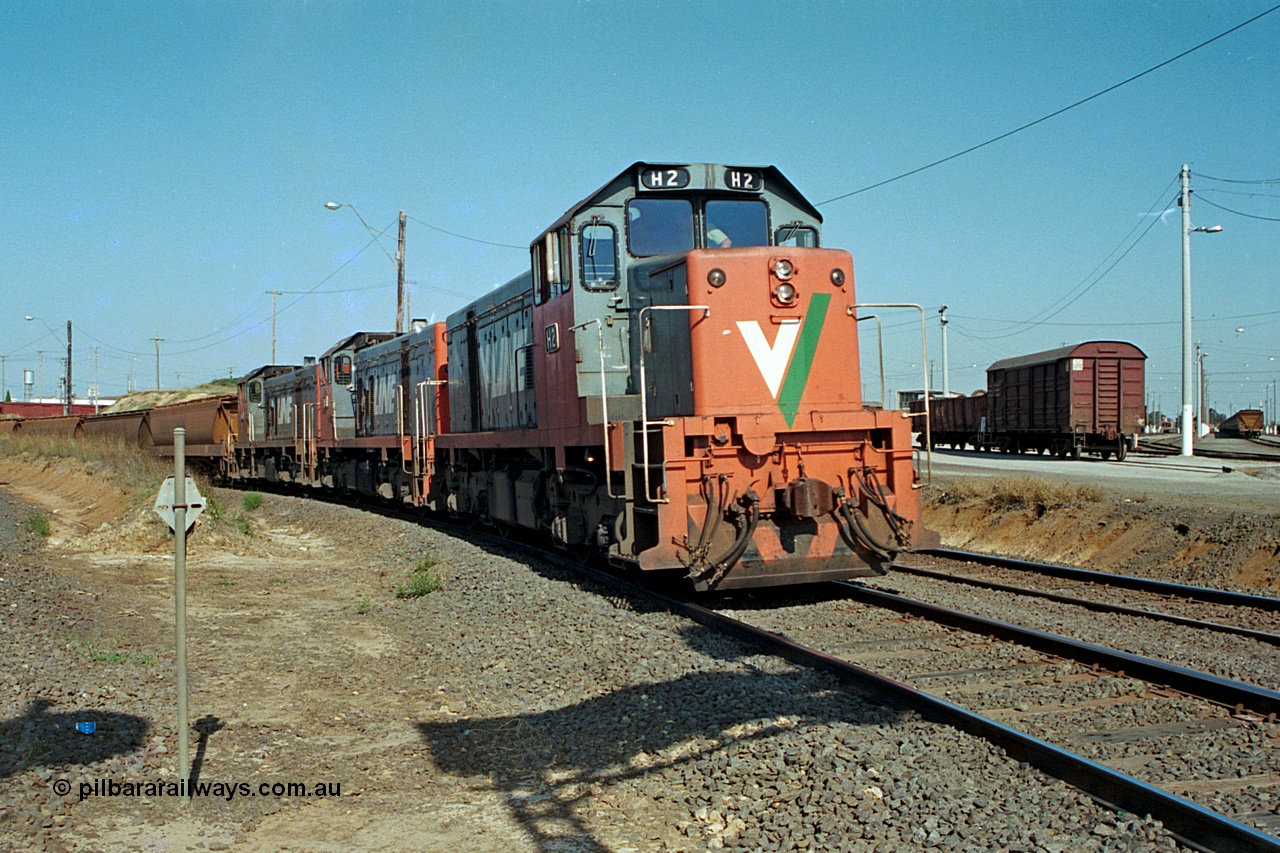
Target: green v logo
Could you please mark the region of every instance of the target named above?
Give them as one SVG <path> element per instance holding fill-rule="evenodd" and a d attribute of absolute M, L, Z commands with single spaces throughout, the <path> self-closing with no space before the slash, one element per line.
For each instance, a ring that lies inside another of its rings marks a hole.
<path fill-rule="evenodd" d="M 758 321 L 741 321 L 737 323 L 746 344 L 771 393 L 775 398 L 789 428 L 793 425 L 810 373 L 830 300 L 830 294 L 816 294 L 811 297 L 808 310 L 802 321 L 783 322 L 772 345 L 768 344 Z"/>

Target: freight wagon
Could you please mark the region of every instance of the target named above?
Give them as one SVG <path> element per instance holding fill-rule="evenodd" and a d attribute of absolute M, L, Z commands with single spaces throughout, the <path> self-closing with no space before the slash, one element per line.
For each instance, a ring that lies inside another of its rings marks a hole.
<path fill-rule="evenodd" d="M 1257 409 L 1245 409 L 1239 411 L 1221 423 L 1218 428 L 1219 437 L 1248 438 L 1256 437 L 1262 434 L 1264 427 L 1263 411 Z"/>
<path fill-rule="evenodd" d="M 1124 459 L 1145 424 L 1145 354 L 1133 344 L 1113 341 L 1094 341 L 995 362 L 987 369 L 988 387 L 985 394 L 930 400 L 933 444 L 1020 453 L 1048 453 L 1077 459 L 1083 452 Z M 916 403 L 912 410 L 922 411 L 922 404 Z"/>

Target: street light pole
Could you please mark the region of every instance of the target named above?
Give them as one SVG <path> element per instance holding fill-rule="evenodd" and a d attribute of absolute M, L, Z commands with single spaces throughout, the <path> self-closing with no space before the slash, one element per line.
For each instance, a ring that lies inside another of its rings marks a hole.
<path fill-rule="evenodd" d="M 405 327 L 405 259 L 406 211 L 400 210 L 398 220 L 399 225 L 397 251 L 396 256 L 392 260 L 397 264 L 397 303 L 395 329 L 397 335 L 403 334 Z M 332 201 L 324 203 L 324 208 L 335 212 L 343 207 L 350 208 L 367 230 L 377 240 L 383 232 L 376 231 L 366 222 L 355 207 L 348 203 L 340 203 Z M 384 248 L 384 253 L 389 255 Z"/>
<path fill-rule="evenodd" d="M 1181 456 L 1188 457 L 1193 456 L 1192 416 L 1193 411 L 1192 336 L 1190 237 L 1191 230 L 1190 209 L 1189 166 L 1184 164 L 1181 172 L 1182 264 L 1182 411 L 1180 428 L 1181 432 Z"/>
<path fill-rule="evenodd" d="M 68 415 L 72 414 L 73 399 L 72 380 L 72 324 L 69 319 L 67 322 L 67 352 L 66 375 L 65 381 L 66 389 L 66 400 L 64 410 L 64 415 Z"/>
<path fill-rule="evenodd" d="M 948 306 L 944 305 L 938 310 L 941 317 L 941 344 L 943 367 L 942 375 L 943 377 L 943 397 L 950 397 L 949 384 L 949 370 L 947 340 L 947 328 L 948 321 L 946 317 L 946 313 Z"/>
<path fill-rule="evenodd" d="M 402 209 L 399 213 L 398 245 L 396 258 L 397 268 L 397 300 L 396 331 L 397 335 L 403 334 L 405 327 L 405 245 L 406 223 L 406 212 Z"/>
<path fill-rule="evenodd" d="M 1181 174 L 1181 192 L 1179 202 L 1182 209 L 1182 407 L 1181 430 L 1181 455 L 1187 457 L 1193 456 L 1193 370 L 1191 286 L 1190 236 L 1193 231 L 1205 233 L 1218 233 L 1222 231 L 1221 225 L 1192 228 L 1190 218 L 1191 194 L 1189 186 L 1189 165 L 1183 164 Z"/>

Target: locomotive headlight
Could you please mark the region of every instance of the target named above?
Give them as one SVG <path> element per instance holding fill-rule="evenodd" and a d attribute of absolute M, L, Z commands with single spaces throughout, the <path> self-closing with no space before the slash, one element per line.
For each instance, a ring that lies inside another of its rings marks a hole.
<path fill-rule="evenodd" d="M 790 304 L 795 301 L 796 295 L 796 290 L 791 284 L 783 283 L 776 288 L 775 295 L 779 302 L 785 305 Z"/>
<path fill-rule="evenodd" d="M 722 269 L 714 268 L 708 272 L 707 279 L 708 283 L 712 286 L 718 288 L 724 285 L 727 279 L 726 274 Z"/>
<path fill-rule="evenodd" d="M 843 286 L 845 279 L 844 271 L 838 268 L 833 268 L 830 274 L 830 279 L 833 285 L 837 287 Z"/>
<path fill-rule="evenodd" d="M 787 281 L 791 279 L 794 273 L 794 268 L 791 262 L 785 259 L 779 259 L 774 266 L 774 275 L 781 281 Z"/>

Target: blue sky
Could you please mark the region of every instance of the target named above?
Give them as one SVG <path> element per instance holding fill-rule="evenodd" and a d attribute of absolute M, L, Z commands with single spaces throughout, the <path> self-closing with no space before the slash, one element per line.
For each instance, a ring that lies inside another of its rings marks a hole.
<path fill-rule="evenodd" d="M 414 316 L 440 318 L 527 265 L 524 245 L 574 203 L 636 160 L 775 164 L 815 203 L 862 189 L 1006 133 L 1134 76 L 1271 8 L 1275 2 L 1012 3 L 234 2 L 11 2 L 0 2 L 0 233 L 7 255 L 0 271 L 0 346 L 7 388 L 20 400 L 22 369 L 35 369 L 43 349 L 45 393 L 56 394 L 67 319 L 74 323 L 76 392 L 93 382 L 93 347 L 103 395 L 154 385 L 156 336 L 165 388 L 245 371 L 271 360 L 271 290 L 279 290 L 278 360 L 297 363 L 355 330 L 391 327 L 395 300 L 394 222 L 401 208 L 409 215 L 406 261 Z M 1192 237 L 1196 337 L 1206 344 L 1211 403 L 1226 410 L 1259 403 L 1280 362 L 1280 183 L 1226 183 L 1280 178 L 1280 14 L 1279 10 L 1134 82 L 1015 135 L 923 172 L 823 205 L 825 245 L 850 249 L 861 301 L 922 303 L 930 312 L 930 357 L 941 386 L 937 307 L 948 304 L 950 386 L 965 393 L 985 384 L 985 366 L 998 359 L 1094 338 L 1128 339 L 1148 352 L 1148 387 L 1170 413 L 1180 400 L 1180 216 L 1143 217 L 1171 207 L 1182 162 L 1192 168 L 1193 224 L 1225 229 Z M 889 389 L 920 386 L 919 326 L 905 315 L 884 316 Z M 353 204 L 368 223 L 391 234 L 380 251 L 351 210 L 325 211 L 327 200 Z M 879 397 L 871 335 L 863 345 L 867 395 Z M 1048 308 L 1089 288 L 1052 317 Z"/>

